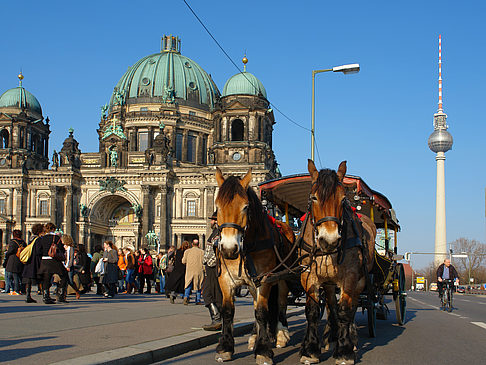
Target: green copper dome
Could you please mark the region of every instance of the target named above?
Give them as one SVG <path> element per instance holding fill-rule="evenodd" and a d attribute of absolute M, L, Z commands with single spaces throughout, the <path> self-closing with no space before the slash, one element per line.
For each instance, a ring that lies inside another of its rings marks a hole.
<path fill-rule="evenodd" d="M 266 90 L 260 80 L 250 73 L 245 71 L 246 72 L 239 73 L 231 77 L 226 83 L 224 87 L 222 96 L 224 97 L 230 95 L 252 95 L 257 96 L 261 95 L 266 98 L 267 98 Z"/>
<path fill-rule="evenodd" d="M 180 54 L 180 39 L 172 36 L 163 36 L 161 52 L 144 57 L 129 68 L 116 85 L 110 101 L 110 106 L 126 104 L 160 102 L 169 103 L 174 103 L 212 109 L 220 94 L 215 84 L 211 78 L 196 62 Z"/>
<path fill-rule="evenodd" d="M 36 113 L 42 116 L 42 110 L 39 102 L 34 95 L 22 87 L 20 85 L 19 87 L 13 88 L 6 91 L 0 96 L 0 108 L 7 107 L 16 107 L 21 109 L 25 109 L 32 112 Z"/>

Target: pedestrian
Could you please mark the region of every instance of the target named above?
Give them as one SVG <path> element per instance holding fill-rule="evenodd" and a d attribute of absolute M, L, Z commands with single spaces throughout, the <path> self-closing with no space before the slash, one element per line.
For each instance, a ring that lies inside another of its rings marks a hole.
<path fill-rule="evenodd" d="M 138 291 L 138 287 L 136 285 L 134 280 L 135 262 L 135 258 L 133 252 L 131 248 L 127 246 L 123 249 L 126 259 L 127 264 L 126 277 L 126 289 L 128 294 L 131 294 L 134 289 L 134 293 Z"/>
<path fill-rule="evenodd" d="M 148 248 L 144 246 L 142 247 L 138 261 L 139 266 L 138 267 L 140 280 L 139 293 L 142 294 L 146 280 L 147 286 L 147 290 L 144 294 L 151 294 L 151 280 L 153 276 L 153 261 Z"/>
<path fill-rule="evenodd" d="M 165 270 L 165 293 L 167 298 L 170 298 L 170 291 L 168 288 L 168 279 L 174 269 L 175 258 L 176 248 L 175 246 L 171 245 L 168 250 L 166 256 L 167 254 L 167 266 Z"/>
<path fill-rule="evenodd" d="M 103 257 L 103 250 L 101 246 L 100 245 L 96 245 L 95 247 L 95 251 L 92 257 L 91 262 L 90 269 L 93 280 L 97 286 L 97 290 L 96 294 L 99 295 L 103 295 L 104 290 L 103 287 L 102 283 L 100 283 L 100 278 L 101 280 L 99 273 L 95 273 L 95 269 L 98 263 Z"/>
<path fill-rule="evenodd" d="M 114 245 L 112 241 L 104 241 L 104 248 L 103 259 L 105 267 L 104 268 L 104 273 L 102 278 L 102 282 L 106 289 L 105 297 L 110 298 L 114 298 L 116 290 L 116 285 L 119 276 L 118 271 L 119 271 L 117 263 L 118 263 L 118 258 L 116 246 Z"/>
<path fill-rule="evenodd" d="M 194 239 L 192 243 L 192 247 L 185 251 L 183 256 L 182 263 L 186 265 L 185 282 L 185 286 L 184 299 L 183 301 L 184 305 L 188 305 L 192 289 L 196 290 L 196 298 L 195 305 L 202 305 L 201 298 L 201 289 L 204 276 L 203 267 L 203 263 L 204 251 L 199 248 L 199 243 L 198 239 Z"/>
<path fill-rule="evenodd" d="M 91 277 L 90 272 L 91 260 L 87 254 L 86 249 L 84 244 L 79 244 L 75 252 L 75 270 L 79 278 L 79 280 L 83 288 L 80 294 L 83 294 L 90 291 L 91 283 Z"/>
<path fill-rule="evenodd" d="M 10 282 L 13 281 L 13 291 L 10 291 L 11 287 L 6 288 L 6 292 L 10 295 L 21 295 L 21 276 L 23 269 L 23 265 L 19 257 L 22 250 L 26 247 L 26 243 L 22 238 L 22 232 L 19 230 L 14 230 L 12 234 L 13 237 L 10 242 L 7 249 L 6 256 L 6 262 L 5 271 L 6 281 L 7 285 L 10 285 Z"/>
<path fill-rule="evenodd" d="M 165 291 L 165 271 L 167 268 L 167 253 L 158 252 L 160 253 L 157 256 L 157 273 L 159 281 L 159 293 L 164 295 Z"/>
<path fill-rule="evenodd" d="M 58 303 L 68 303 L 66 299 L 68 277 L 66 269 L 63 264 L 66 258 L 64 246 L 61 241 L 60 237 L 54 233 L 56 229 L 55 224 L 48 222 L 44 227 L 44 235 L 37 240 L 35 255 L 41 257 L 41 262 L 39 267 L 38 274 L 42 280 L 43 300 L 45 304 L 53 304 L 56 302 L 50 296 L 50 289 L 53 275 L 56 274 L 59 276 L 59 294 L 57 299 Z"/>
<path fill-rule="evenodd" d="M 140 254 L 140 250 L 136 250 L 133 254 L 134 254 L 135 263 L 134 272 L 134 282 L 137 289 L 134 293 L 138 293 L 140 285 L 140 281 L 139 264 L 138 259 L 139 261 Z"/>
<path fill-rule="evenodd" d="M 118 289 L 118 293 L 126 293 L 125 282 L 125 278 L 127 265 L 126 258 L 124 254 L 122 248 L 118 249 L 118 262 L 119 272 Z"/>
<path fill-rule="evenodd" d="M 168 277 L 166 285 L 168 290 L 170 294 L 170 301 L 173 305 L 175 303 L 176 295 L 184 293 L 185 285 L 185 277 L 186 265 L 182 261 L 185 249 L 186 251 L 189 247 L 189 241 L 183 241 L 181 247 L 175 251 L 175 253 L 173 256 L 173 268 Z M 169 266 L 171 260 L 169 258 Z"/>
<path fill-rule="evenodd" d="M 208 239 L 206 246 L 203 260 L 205 269 L 205 277 L 203 283 L 203 296 L 205 305 L 209 311 L 211 319 L 211 323 L 208 325 L 203 325 L 202 328 L 208 331 L 216 331 L 221 329 L 222 325 L 221 317 L 222 299 L 222 295 L 218 280 L 217 258 L 215 253 L 219 239 L 219 228 L 217 224 L 217 212 L 216 210 L 210 218 L 209 216 L 212 232 Z"/>
<path fill-rule="evenodd" d="M 74 277 L 76 273 L 74 266 L 74 241 L 70 235 L 65 234 L 61 236 L 61 240 L 64 246 L 66 253 L 66 258 L 63 264 L 67 271 L 68 275 L 68 283 L 74 290 L 76 294 L 76 299 L 80 300 L 80 294 L 79 289 L 77 285 L 74 281 Z"/>
<path fill-rule="evenodd" d="M 22 281 L 25 285 L 26 291 L 26 303 L 37 303 L 37 301 L 33 299 L 31 295 L 32 285 L 37 284 L 37 272 L 40 265 L 41 258 L 33 254 L 36 249 L 37 241 L 44 233 L 44 225 L 37 223 L 32 226 L 32 235 L 31 239 L 29 243 L 33 245 L 32 249 L 32 253 L 30 257 L 24 266 L 22 276 Z"/>

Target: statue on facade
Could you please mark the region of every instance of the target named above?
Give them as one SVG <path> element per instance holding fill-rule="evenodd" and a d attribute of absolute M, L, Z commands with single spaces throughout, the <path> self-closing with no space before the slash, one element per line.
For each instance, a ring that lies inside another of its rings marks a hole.
<path fill-rule="evenodd" d="M 137 216 L 135 217 L 141 218 L 142 214 L 142 209 L 141 205 L 137 204 L 133 204 L 132 207 L 133 210 L 135 215 Z"/>
<path fill-rule="evenodd" d="M 84 204 L 80 203 L 82 204 L 79 204 L 80 209 L 80 213 L 83 218 L 87 218 L 88 216 L 88 207 Z"/>
<path fill-rule="evenodd" d="M 57 171 L 57 170 L 59 166 L 59 158 L 58 153 L 54 149 L 52 160 L 53 164 L 52 166 L 55 171 Z"/>
<path fill-rule="evenodd" d="M 101 106 L 101 119 L 106 119 L 107 115 L 108 108 L 108 104 L 103 104 L 105 105 Z"/>
<path fill-rule="evenodd" d="M 118 152 L 117 154 L 116 148 L 112 147 L 110 150 L 109 154 L 110 156 L 110 165 L 113 167 L 117 167 L 118 165 Z"/>

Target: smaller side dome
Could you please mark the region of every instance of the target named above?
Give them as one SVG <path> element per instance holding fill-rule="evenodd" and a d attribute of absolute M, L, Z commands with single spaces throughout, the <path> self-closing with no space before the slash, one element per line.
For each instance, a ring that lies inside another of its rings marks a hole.
<path fill-rule="evenodd" d="M 39 102 L 34 95 L 22 87 L 20 85 L 19 87 L 13 88 L 6 91 L 0 96 L 0 108 L 9 107 L 15 107 L 21 109 L 26 109 L 41 116 L 42 116 L 42 110 Z"/>
<path fill-rule="evenodd" d="M 267 96 L 266 91 L 263 85 L 259 79 L 252 74 L 246 71 L 237 74 L 231 77 L 226 83 L 224 87 L 222 96 L 237 95 L 242 95 L 263 96 L 266 100 Z"/>

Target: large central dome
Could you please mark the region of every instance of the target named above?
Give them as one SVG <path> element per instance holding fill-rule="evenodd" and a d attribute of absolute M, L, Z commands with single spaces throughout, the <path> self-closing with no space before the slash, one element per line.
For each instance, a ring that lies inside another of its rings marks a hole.
<path fill-rule="evenodd" d="M 110 107 L 122 104 L 157 103 L 175 103 L 207 109 L 212 109 L 220 94 L 215 84 L 211 78 L 196 62 L 180 54 L 180 39 L 172 36 L 164 36 L 162 40 L 162 51 L 143 58 L 130 67 L 117 84 L 110 101 Z"/>

